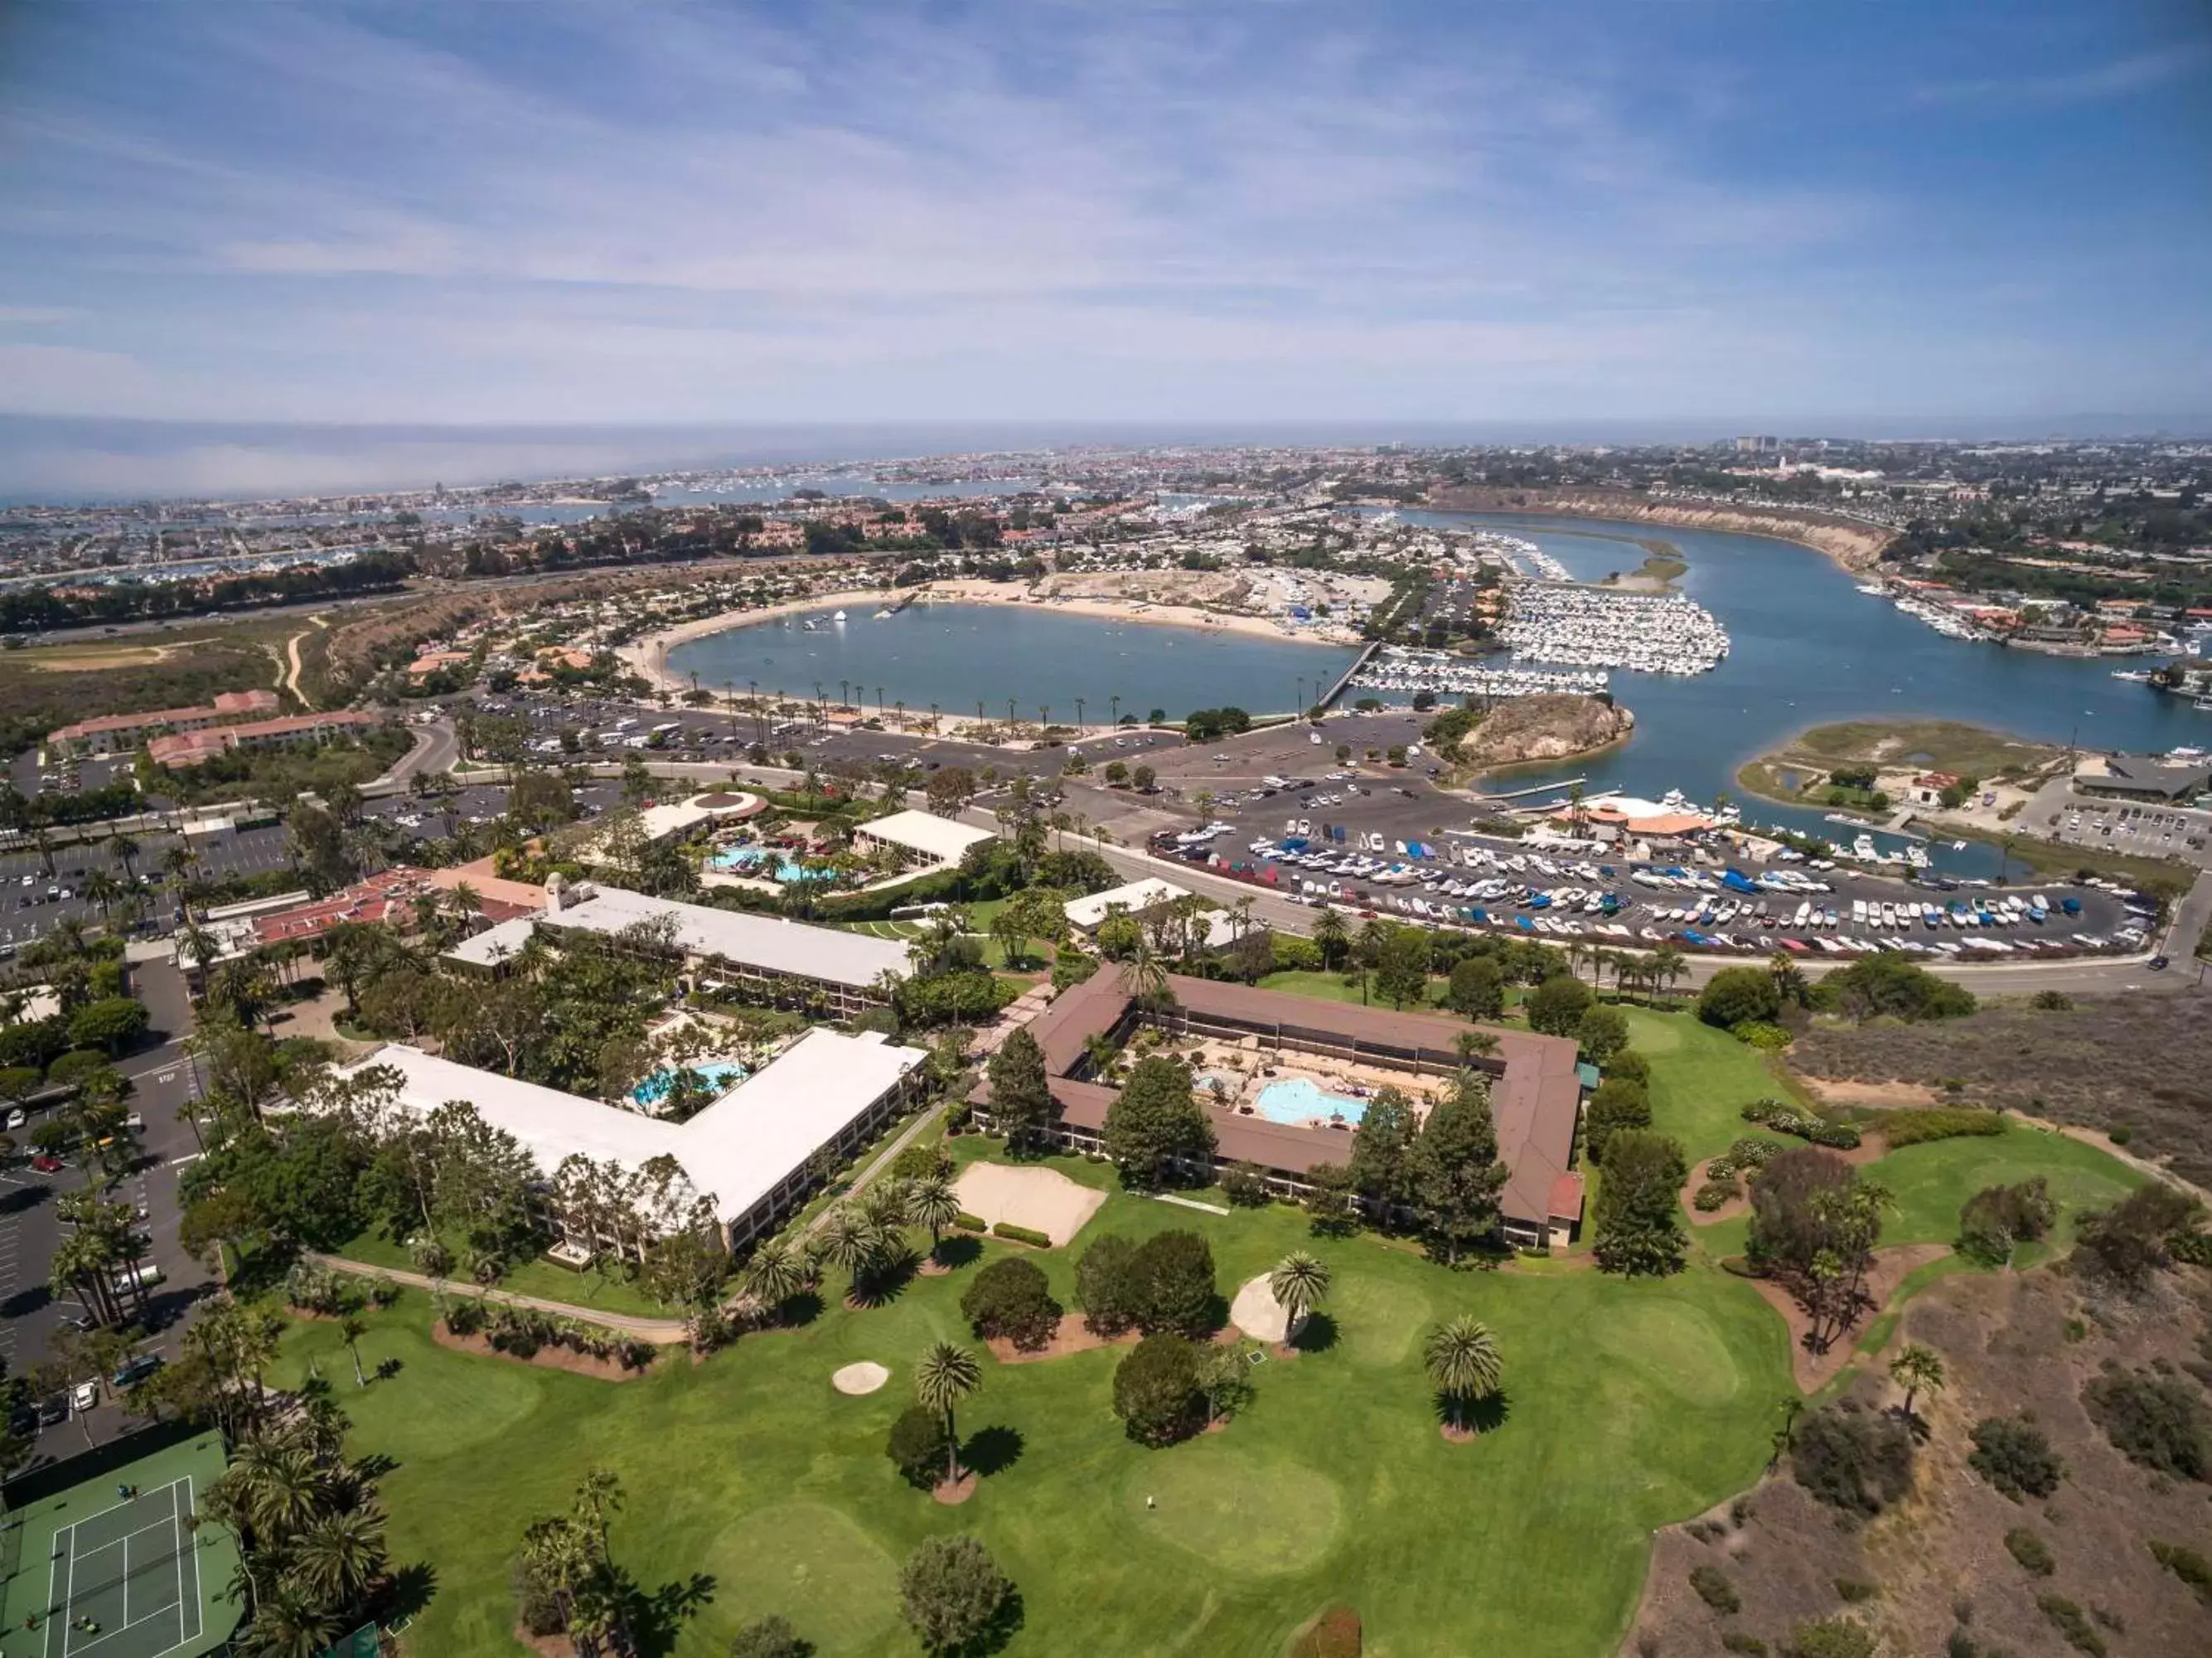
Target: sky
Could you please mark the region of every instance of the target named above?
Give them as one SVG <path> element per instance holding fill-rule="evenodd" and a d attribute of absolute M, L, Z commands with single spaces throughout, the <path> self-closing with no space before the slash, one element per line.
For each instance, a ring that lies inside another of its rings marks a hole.
<path fill-rule="evenodd" d="M 270 3 L 0 0 L 0 412 L 191 422 L 581 425 L 985 422 L 1650 423 L 1899 435 L 1934 421 L 2197 415 L 2212 404 L 2212 7 L 2118 0 L 1428 4 L 1031 0 L 978 4 Z"/>

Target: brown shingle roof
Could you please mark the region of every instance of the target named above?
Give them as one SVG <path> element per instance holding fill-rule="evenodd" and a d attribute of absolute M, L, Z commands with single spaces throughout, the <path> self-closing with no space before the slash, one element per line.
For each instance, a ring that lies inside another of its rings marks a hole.
<path fill-rule="evenodd" d="M 1493 1077 L 1489 1097 L 1501 1160 L 1510 1173 L 1500 1205 L 1509 1219 L 1536 1226 L 1581 1214 L 1581 1178 L 1570 1169 L 1581 1097 L 1575 1043 L 1568 1039 L 1497 1027 L 1484 1027 L 1498 1042 L 1497 1055 L 1474 1062 Z M 1468 1027 L 1451 1019 L 1340 1003 L 1221 981 L 1170 976 L 1169 984 L 1176 1004 L 1192 1013 L 1262 1029 L 1302 1032 L 1363 1047 L 1382 1062 L 1414 1056 L 1432 1064 L 1457 1064 L 1456 1039 Z M 1101 1130 L 1115 1090 L 1066 1079 L 1091 1037 L 1110 1028 L 1126 1011 L 1130 998 L 1121 968 L 1109 962 L 1089 980 L 1064 992 L 1028 1027 L 1040 1045 L 1066 1119 L 1078 1126 Z M 1339 1130 L 1278 1124 L 1209 1105 L 1222 1156 L 1301 1174 L 1318 1162 L 1345 1161 L 1352 1137 Z"/>

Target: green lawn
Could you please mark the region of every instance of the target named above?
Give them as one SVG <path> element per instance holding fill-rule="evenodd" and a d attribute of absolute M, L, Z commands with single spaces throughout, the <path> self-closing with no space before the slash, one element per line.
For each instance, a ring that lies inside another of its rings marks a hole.
<path fill-rule="evenodd" d="M 1788 1375 L 1784 1328 L 1744 1283 L 1702 1271 L 1662 1283 L 1625 1284 L 1588 1271 L 1453 1273 L 1376 1240 L 1310 1240 L 1301 1216 L 1280 1207 L 1218 1218 L 1115 1192 L 1085 1235 L 1189 1227 L 1211 1239 L 1224 1295 L 1295 1245 L 1312 1247 L 1333 1266 L 1336 1341 L 1328 1351 L 1257 1368 L 1255 1404 L 1228 1432 L 1157 1452 L 1130 1443 L 1110 1413 L 1111 1350 L 987 1372 L 961 1427 L 1012 1459 L 964 1508 L 945 1510 L 900 1483 L 882 1452 L 918 1351 L 936 1337 L 966 1339 L 957 1300 L 974 1269 L 915 1284 L 889 1307 L 854 1314 L 836 1306 L 805 1328 L 752 1336 L 702 1365 L 670 1356 L 646 1378 L 619 1385 L 447 1351 L 428 1339 L 428 1298 L 412 1292 L 373 1321 L 363 1358 L 400 1362 L 396 1376 L 356 1391 L 334 1326 L 304 1322 L 286 1332 L 279 1380 L 296 1382 L 312 1355 L 356 1421 L 355 1446 L 398 1463 L 384 1481 L 396 1558 L 433 1563 L 437 1591 L 406 1640 L 415 1655 L 514 1654 L 507 1564 L 528 1521 L 562 1506 L 587 1466 L 616 1467 L 630 1493 L 611 1541 L 648 1590 L 708 1575 L 712 1600 L 678 1635 L 677 1654 L 718 1655 L 745 1618 L 780 1611 L 828 1657 L 914 1651 L 896 1610 L 896 1565 L 925 1536 L 974 1531 L 1023 1588 L 1027 1620 L 1010 1654 L 1276 1654 L 1295 1627 L 1327 1603 L 1350 1602 L 1365 1619 L 1370 1649 L 1404 1657 L 1490 1650 L 1585 1658 L 1615 1646 L 1639 1593 L 1651 1527 L 1696 1512 L 1754 1478 Z M 1507 1362 L 1505 1420 L 1472 1446 L 1449 1447 L 1437 1434 L 1418 1356 L 1420 1334 L 1434 1319 L 1464 1308 L 1492 1323 Z M 892 1366 L 892 1385 L 864 1399 L 836 1394 L 830 1373 L 863 1357 Z M 1024 1254 L 1043 1264 L 1065 1299 L 1074 1265 L 1067 1253 Z M 1104 1184 L 1099 1166 L 1061 1161 L 1073 1178 Z"/>
<path fill-rule="evenodd" d="M 1765 1055 L 1687 1013 L 1663 1014 L 1627 1007 L 1631 1045 L 1652 1062 L 1651 1097 L 1655 1128 L 1680 1140 L 1692 1165 L 1723 1150 L 1736 1138 L 1761 1132 L 1741 1118 L 1741 1106 L 1762 1097 L 1785 1097 L 1791 1092 Z"/>
<path fill-rule="evenodd" d="M 620 1276 L 591 1271 L 576 1272 L 541 1259 L 527 1262 L 509 1272 L 496 1287 L 519 1294 L 562 1301 L 610 1313 L 660 1317 L 677 1315 Z M 373 1232 L 359 1234 L 334 1253 L 374 1266 L 397 1270 L 416 1270 L 406 1249 Z M 455 1294 L 466 1293 L 466 1283 L 458 1283 Z"/>

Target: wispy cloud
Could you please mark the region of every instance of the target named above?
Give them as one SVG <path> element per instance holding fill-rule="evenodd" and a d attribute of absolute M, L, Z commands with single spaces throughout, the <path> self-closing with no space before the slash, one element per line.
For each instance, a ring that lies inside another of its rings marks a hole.
<path fill-rule="evenodd" d="M 2212 46 L 2201 40 L 2130 54 L 2084 68 L 2048 73 L 1964 78 L 1924 84 L 1915 92 L 1915 101 L 1923 106 L 1976 105 L 2020 111 L 2045 111 L 2116 100 L 2193 77 L 2212 64 Z"/>
<path fill-rule="evenodd" d="M 2012 274 L 2022 242 L 1975 197 L 1943 198 L 1919 132 L 1852 130 L 1854 90 L 1898 85 L 1911 48 L 1856 62 L 1795 51 L 1758 61 L 1669 35 L 1662 13 L 1631 6 L 1571 29 L 1525 9 L 1069 4 L 979 6 L 971 11 L 835 3 L 795 11 L 548 5 L 393 14 L 210 4 L 102 31 L 94 5 L 53 15 L 38 73 L 0 98 L 3 322 L 40 323 L 52 348 L 92 354 L 93 372 L 0 378 L 0 405 L 281 418 L 736 419 L 1056 414 L 1619 411 L 1773 400 L 1810 381 L 1856 395 L 1940 372 L 1943 330 L 1978 326 L 1966 300 Z M 2096 330 L 2075 325 L 1987 389 L 2008 396 L 2084 359 Z M 1958 82 L 1923 101 L 1927 122 L 1990 94 Z M 2160 257 L 2183 263 L 2201 229 L 2167 223 Z M 2072 290 L 2060 261 L 2044 261 L 2054 314 Z M 2148 73 L 2132 57 L 2057 86 Z"/>

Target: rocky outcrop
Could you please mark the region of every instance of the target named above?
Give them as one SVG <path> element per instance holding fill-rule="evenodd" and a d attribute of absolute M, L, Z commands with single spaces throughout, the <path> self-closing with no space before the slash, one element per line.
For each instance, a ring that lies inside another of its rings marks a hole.
<path fill-rule="evenodd" d="M 1632 729 L 1635 717 L 1629 710 L 1599 698 L 1555 692 L 1501 701 L 1461 743 L 1457 756 L 1462 764 L 1480 769 L 1565 759 L 1602 748 L 1626 738 Z"/>
<path fill-rule="evenodd" d="M 1431 492 L 1431 505 L 1445 509 L 1547 514 L 1658 524 L 1772 537 L 1807 546 L 1854 571 L 1872 568 L 1899 532 L 1815 511 L 1795 511 L 1747 506 L 1701 505 L 1678 501 L 1656 501 L 1632 491 L 1539 491 L 1463 486 L 1441 488 Z"/>

